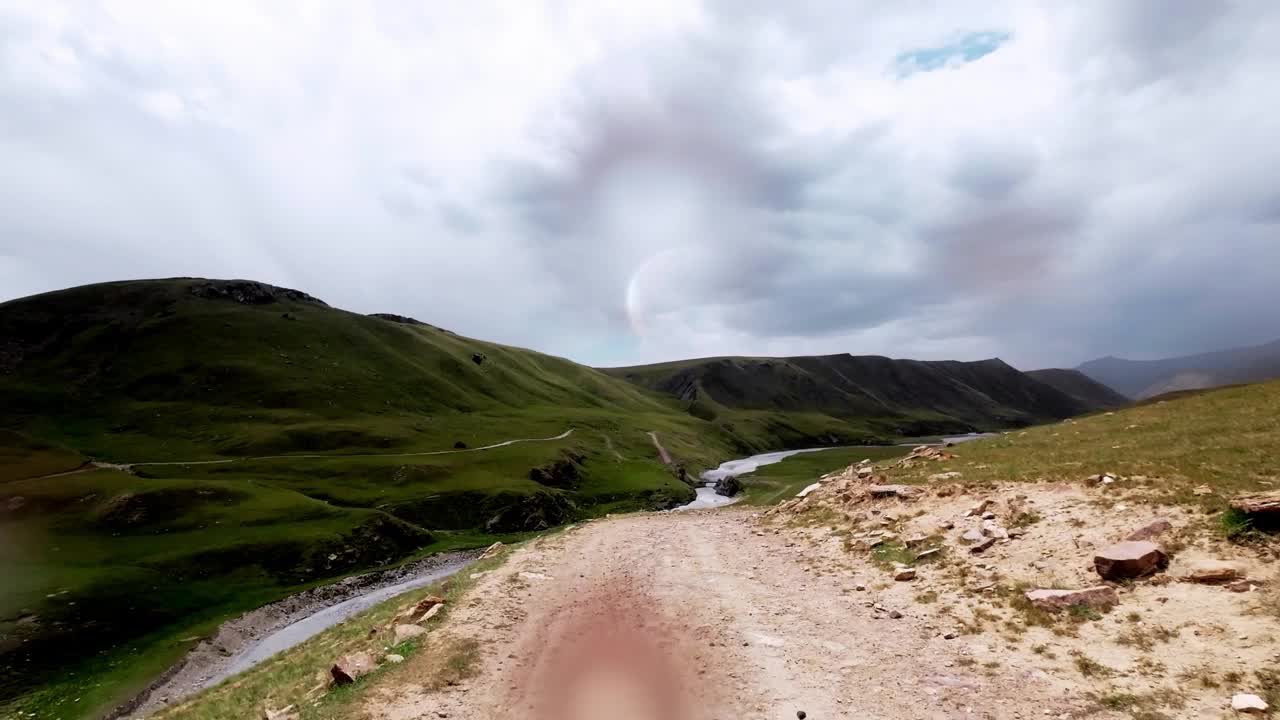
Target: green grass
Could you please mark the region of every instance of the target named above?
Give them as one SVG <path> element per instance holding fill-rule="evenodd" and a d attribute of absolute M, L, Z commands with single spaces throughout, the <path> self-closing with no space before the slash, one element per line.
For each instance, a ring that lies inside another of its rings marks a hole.
<path fill-rule="evenodd" d="M 761 467 L 754 472 L 740 476 L 744 489 L 744 503 L 754 505 L 770 505 L 790 498 L 826 473 L 842 469 L 865 458 L 878 462 L 902 456 L 908 452 L 910 448 L 891 446 L 860 446 L 844 448 L 835 448 L 813 453 L 804 453 L 787 457 L 778 463 Z"/>

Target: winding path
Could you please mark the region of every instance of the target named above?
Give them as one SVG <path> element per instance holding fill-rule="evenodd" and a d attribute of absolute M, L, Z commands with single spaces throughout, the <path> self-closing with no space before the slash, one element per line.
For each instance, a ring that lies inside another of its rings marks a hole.
<path fill-rule="evenodd" d="M 541 438 L 528 438 L 514 439 L 474 448 L 402 453 L 312 454 L 295 454 L 256 456 L 211 460 L 169 461 L 114 463 L 91 461 L 78 469 L 29 478 L 35 480 L 65 476 L 101 469 L 113 469 L 128 472 L 134 467 L 145 466 L 170 466 L 215 465 L 267 460 L 294 459 L 364 458 L 379 457 L 418 457 L 477 452 L 499 448 L 519 443 L 552 441 L 566 438 L 574 432 L 574 427 L 556 436 Z"/>
<path fill-rule="evenodd" d="M 662 445 L 660 442 L 656 431 L 649 431 L 647 434 L 649 435 L 660 456 L 662 462 L 666 465 L 671 465 L 673 461 L 667 450 Z"/>

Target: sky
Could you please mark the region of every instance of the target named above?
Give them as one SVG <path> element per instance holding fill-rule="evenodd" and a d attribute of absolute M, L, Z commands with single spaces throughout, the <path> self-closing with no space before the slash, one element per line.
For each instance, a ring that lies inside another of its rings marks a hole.
<path fill-rule="evenodd" d="M 0 301 L 93 281 L 176 276 L 247 278 L 300 289 L 347 310 L 404 314 L 460 333 L 608 366 L 712 355 L 876 354 L 927 359 L 1000 357 L 1022 369 L 1071 365 L 1103 355 L 1151 359 L 1280 338 L 1280 10 L 1274 0 L 903 1 L 716 0 L 437 2 L 0 0 Z"/>

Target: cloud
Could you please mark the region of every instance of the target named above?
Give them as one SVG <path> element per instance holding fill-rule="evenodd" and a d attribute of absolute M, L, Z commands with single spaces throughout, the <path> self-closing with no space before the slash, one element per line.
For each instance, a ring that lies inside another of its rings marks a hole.
<path fill-rule="evenodd" d="M 301 288 L 343 308 L 404 313 L 464 333 L 608 365 L 718 354 L 872 353 L 933 358 L 1000 356 L 1021 366 L 1068 365 L 1099 355 L 1157 356 L 1280 337 L 1270 308 L 1280 301 L 1276 168 L 1280 163 L 1280 91 L 1273 89 L 1280 10 L 1263 0 L 1216 4 L 958 2 L 924 13 L 911 4 L 819 2 L 488 3 L 446 6 L 384 0 L 374 3 L 8 4 L 0 13 L 0 300 L 73 284 L 131 277 L 187 275 L 251 277 Z"/>

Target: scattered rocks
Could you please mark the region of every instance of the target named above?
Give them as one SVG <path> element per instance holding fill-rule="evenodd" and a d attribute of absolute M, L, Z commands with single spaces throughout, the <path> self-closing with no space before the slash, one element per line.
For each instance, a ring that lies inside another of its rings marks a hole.
<path fill-rule="evenodd" d="M 1051 612 L 1058 612 L 1074 606 L 1084 606 L 1100 611 L 1106 611 L 1118 604 L 1119 600 L 1114 587 L 1101 585 L 1083 589 L 1038 589 L 1025 592 L 1025 597 L 1035 608 Z"/>
<path fill-rule="evenodd" d="M 1268 705 L 1260 696 L 1253 694 L 1240 693 L 1233 695 L 1231 701 L 1231 707 L 1233 711 L 1254 714 L 1260 714 L 1268 712 Z"/>
<path fill-rule="evenodd" d="M 413 624 L 398 624 L 394 626 L 394 634 L 393 645 L 398 645 L 410 639 L 426 634 L 427 630 L 419 625 Z"/>
<path fill-rule="evenodd" d="M 1168 531 L 1172 528 L 1172 524 L 1168 521 L 1163 519 L 1158 519 L 1135 531 L 1125 538 L 1126 541 L 1139 541 L 1150 540 Z"/>
<path fill-rule="evenodd" d="M 409 614 L 418 615 L 430 611 L 433 607 L 445 604 L 446 600 L 442 597 L 430 595 L 417 602 L 412 610 Z"/>
<path fill-rule="evenodd" d="M 1094 558 L 1094 568 L 1101 577 L 1110 580 L 1143 577 L 1166 567 L 1168 560 L 1167 555 L 1154 543 L 1147 541 L 1125 541 L 1111 546 L 1097 552 Z"/>
<path fill-rule="evenodd" d="M 335 684 L 340 685 L 350 684 L 359 678 L 373 671 L 376 666 L 373 658 L 368 652 L 358 652 L 344 656 L 337 660 L 331 668 L 330 673 Z"/>

